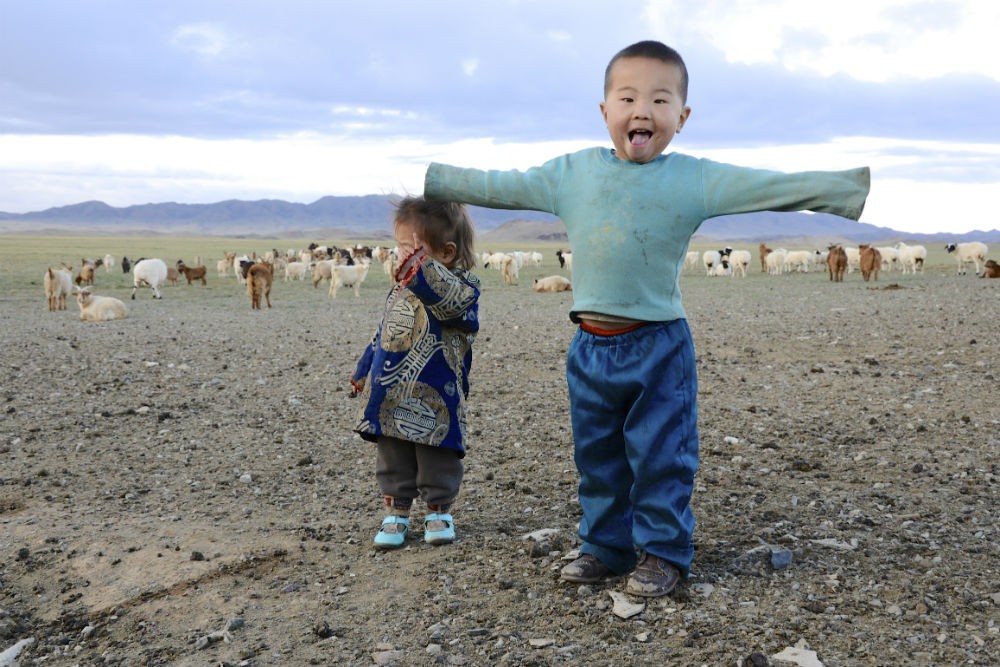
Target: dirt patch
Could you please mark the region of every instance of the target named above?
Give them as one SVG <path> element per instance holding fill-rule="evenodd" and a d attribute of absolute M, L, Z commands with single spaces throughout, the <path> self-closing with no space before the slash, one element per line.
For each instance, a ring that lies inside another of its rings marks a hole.
<path fill-rule="evenodd" d="M 534 294 L 531 278 L 558 271 L 549 266 L 507 288 L 488 270 L 473 371 L 467 480 L 455 516 L 460 539 L 446 548 L 424 545 L 418 528 L 403 551 L 378 554 L 371 543 L 381 517 L 372 449 L 349 430 L 357 404 L 348 395 L 347 377 L 374 327 L 385 287 L 374 277 L 358 299 L 343 293 L 335 301 L 306 283 L 276 283 L 273 309 L 255 313 L 233 279 L 167 289 L 163 300 L 137 299 L 125 321 L 81 323 L 74 312 L 47 313 L 42 298 L 0 297 L 0 555 L 0 650 L 30 636 L 20 663 L 52 665 L 661 665 L 748 665 L 802 642 L 826 665 L 991 665 L 1000 662 L 1000 549 L 997 531 L 1000 331 L 983 317 L 1000 306 L 1000 293 L 991 282 L 946 275 L 903 276 L 878 290 L 866 289 L 856 274 L 835 285 L 819 274 L 739 278 L 685 277 L 682 285 L 697 348 L 700 378 L 701 464 L 693 503 L 698 522 L 692 578 L 627 621 L 615 615 L 609 591 L 623 591 L 624 581 L 582 587 L 559 582 L 558 571 L 578 542 L 575 470 L 563 372 L 571 294 Z"/>

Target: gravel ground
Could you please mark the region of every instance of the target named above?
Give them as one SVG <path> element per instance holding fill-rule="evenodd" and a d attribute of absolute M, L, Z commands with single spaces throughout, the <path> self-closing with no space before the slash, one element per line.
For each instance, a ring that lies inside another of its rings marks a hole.
<path fill-rule="evenodd" d="M 818 274 L 715 279 L 693 272 L 682 283 L 698 354 L 702 457 L 693 504 L 698 522 L 693 576 L 669 597 L 650 601 L 630 619 L 617 615 L 611 594 L 624 590 L 624 580 L 589 587 L 562 583 L 557 572 L 578 545 L 576 485 L 564 374 L 570 295 L 532 293 L 531 277 L 558 272 L 549 266 L 524 272 L 518 286 L 504 287 L 496 273 L 483 269 L 482 330 L 475 346 L 466 484 L 454 513 L 460 538 L 452 546 L 427 547 L 416 532 L 401 551 L 380 554 L 371 547 L 382 509 L 374 478 L 374 449 L 350 431 L 356 404 L 349 396 L 346 378 L 373 329 L 388 282 L 375 271 L 357 299 L 349 291 L 333 299 L 306 283 L 276 283 L 273 309 L 255 313 L 233 278 L 167 288 L 161 302 L 142 292 L 125 320 L 100 324 L 80 322 L 76 310 L 47 313 L 42 295 L 0 295 L 0 650 L 18 645 L 20 665 L 727 665 L 802 664 L 811 650 L 822 665 L 1000 665 L 1000 535 L 997 528 L 1000 346 L 1000 282 L 953 275 L 954 267 L 930 267 L 924 275 L 882 274 L 879 284 L 864 284 L 856 272 L 839 285 Z M 121 286 L 102 292 L 128 298 Z"/>

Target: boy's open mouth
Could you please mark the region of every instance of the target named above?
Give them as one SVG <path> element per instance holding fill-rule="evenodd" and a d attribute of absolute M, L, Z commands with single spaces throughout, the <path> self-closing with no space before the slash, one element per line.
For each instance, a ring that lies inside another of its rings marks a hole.
<path fill-rule="evenodd" d="M 641 146 L 647 144 L 650 140 L 652 136 L 652 132 L 645 130 L 633 130 L 628 133 L 630 143 L 634 146 Z"/>

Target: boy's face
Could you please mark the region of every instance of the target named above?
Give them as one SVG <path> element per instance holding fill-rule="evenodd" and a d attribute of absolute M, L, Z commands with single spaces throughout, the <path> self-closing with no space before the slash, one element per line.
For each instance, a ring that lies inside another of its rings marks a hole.
<path fill-rule="evenodd" d="M 609 86 L 605 101 L 601 103 L 601 110 L 618 158 L 639 163 L 649 162 L 661 154 L 686 121 L 691 112 L 681 94 L 681 71 L 678 66 L 650 58 L 637 57 L 620 59 L 612 67 Z"/>

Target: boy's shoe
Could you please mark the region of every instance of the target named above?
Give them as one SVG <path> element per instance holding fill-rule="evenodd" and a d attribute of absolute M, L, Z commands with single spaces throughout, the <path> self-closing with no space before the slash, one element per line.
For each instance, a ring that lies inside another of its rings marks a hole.
<path fill-rule="evenodd" d="M 634 595 L 646 597 L 659 597 L 670 594 L 680 580 L 680 572 L 675 566 L 663 559 L 648 553 L 644 553 L 639 563 L 628 579 L 626 587 L 626 592 Z"/>
<path fill-rule="evenodd" d="M 588 553 L 581 555 L 576 559 L 562 568 L 560 575 L 561 579 L 568 582 L 589 584 L 598 582 L 613 575 L 613 572 L 596 557 Z"/>
<path fill-rule="evenodd" d="M 425 541 L 429 544 L 438 545 L 448 544 L 454 541 L 456 536 L 453 519 L 449 513 L 430 513 L 425 516 L 424 523 L 425 532 L 424 537 Z"/>
<path fill-rule="evenodd" d="M 374 539 L 374 543 L 376 548 L 385 550 L 401 548 L 404 543 L 409 530 L 410 521 L 409 517 L 405 517 L 390 515 L 383 520 L 381 527 Z"/>

